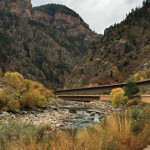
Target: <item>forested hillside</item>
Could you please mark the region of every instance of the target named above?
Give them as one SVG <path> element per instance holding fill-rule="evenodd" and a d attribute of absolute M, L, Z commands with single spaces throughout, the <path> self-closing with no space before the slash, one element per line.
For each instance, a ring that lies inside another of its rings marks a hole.
<path fill-rule="evenodd" d="M 127 15 L 125 20 L 123 20 L 120 24 L 116 24 L 106 29 L 104 35 L 100 41 L 96 44 L 93 47 L 88 54 L 88 55 L 83 58 L 80 62 L 74 69 L 69 79 L 67 82 L 66 86 L 70 86 L 74 85 L 74 87 L 80 87 L 87 86 L 91 84 L 95 85 L 112 84 L 110 83 L 124 82 L 132 76 L 138 71 L 143 68 L 150 66 L 150 56 L 149 58 L 150 52 L 150 2 L 148 1 L 144 1 L 142 7 L 134 9 Z"/>
<path fill-rule="evenodd" d="M 98 40 L 100 36 L 94 32 L 90 30 L 88 26 L 80 17 L 80 16 L 70 9 L 64 6 L 51 4 L 33 8 L 30 0 L 26 1 L 26 0 L 21 1 L 1 0 L 0 3 L 0 66 L 3 70 L 3 72 L 10 71 L 15 71 L 19 72 L 24 75 L 24 77 L 42 82 L 48 87 L 56 88 L 57 87 L 62 87 L 64 79 L 71 71 L 74 66 L 93 44 Z"/>

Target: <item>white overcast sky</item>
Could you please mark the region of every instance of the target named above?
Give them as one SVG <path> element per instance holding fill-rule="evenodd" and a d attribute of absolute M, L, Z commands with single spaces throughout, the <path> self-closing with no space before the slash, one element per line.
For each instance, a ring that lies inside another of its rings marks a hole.
<path fill-rule="evenodd" d="M 50 3 L 62 4 L 72 9 L 80 15 L 87 24 L 89 24 L 90 28 L 98 33 L 102 33 L 103 34 L 105 28 L 106 28 L 115 23 L 119 23 L 121 21 L 125 18 L 126 14 L 130 12 L 132 8 L 138 7 L 142 5 L 142 1 L 144 0 L 31 0 L 33 6 L 37 6 Z"/>

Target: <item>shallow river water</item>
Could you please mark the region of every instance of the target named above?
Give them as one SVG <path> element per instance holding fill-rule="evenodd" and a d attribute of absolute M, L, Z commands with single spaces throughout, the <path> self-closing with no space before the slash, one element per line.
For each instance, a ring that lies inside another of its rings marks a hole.
<path fill-rule="evenodd" d="M 71 110 L 69 111 L 76 114 L 80 116 L 79 117 L 74 119 L 70 119 L 69 122 L 71 123 L 69 123 L 71 128 L 77 128 L 82 129 L 90 125 L 92 125 L 96 124 L 100 122 L 99 119 L 99 115 L 98 113 L 90 112 L 85 108 L 77 108 L 73 105 L 65 105 L 64 108 Z"/>

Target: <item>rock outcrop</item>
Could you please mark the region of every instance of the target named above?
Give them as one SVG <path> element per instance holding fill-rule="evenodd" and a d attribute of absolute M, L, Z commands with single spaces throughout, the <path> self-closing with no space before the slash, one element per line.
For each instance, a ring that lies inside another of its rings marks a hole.
<path fill-rule="evenodd" d="M 85 41 L 81 44 L 84 46 L 78 46 L 78 44 L 74 45 L 76 47 L 80 50 L 80 55 L 81 53 L 85 54 L 89 48 L 89 46 L 93 44 L 93 41 L 96 42 L 100 39 L 101 35 L 96 34 L 95 32 L 89 29 L 89 27 L 78 14 L 74 12 L 70 9 L 65 6 L 53 4 L 50 4 L 41 6 L 38 7 L 34 7 L 32 10 L 32 19 L 37 20 L 37 21 L 47 25 L 53 26 L 54 28 L 58 30 L 69 39 L 72 41 L 70 42 L 81 40 Z M 82 47 L 87 47 L 85 48 Z"/>
<path fill-rule="evenodd" d="M 31 9 L 32 7 L 31 0 L 1 0 L 0 3 L 0 10 L 3 11 L 9 12 L 16 15 L 24 18 L 29 17 L 31 17 Z"/>
<path fill-rule="evenodd" d="M 66 87 L 70 87 L 74 85 L 74 87 L 79 87 L 109 84 L 120 82 L 125 82 L 135 73 L 142 68 L 150 65 L 150 21 L 149 19 L 150 15 L 150 4 L 146 4 L 141 8 L 137 8 L 130 13 L 125 20 L 120 23 L 110 27 L 106 29 L 103 37 L 98 43 L 94 45 L 92 49 L 79 63 L 74 69 L 67 81 Z"/>
<path fill-rule="evenodd" d="M 52 105 L 49 107 L 44 109 L 40 109 L 28 110 L 15 113 L 9 112 L 11 113 L 5 112 L 0 112 L 0 121 L 6 121 L 10 119 L 14 120 L 19 118 L 20 119 L 25 122 L 29 122 L 34 124 L 37 125 L 50 124 L 52 128 L 56 129 L 57 128 L 62 130 L 66 130 L 68 128 L 73 127 L 84 128 L 89 125 L 94 124 L 96 124 L 102 121 L 104 117 L 108 116 L 109 115 L 113 112 L 122 111 L 126 109 L 127 108 L 123 106 L 121 107 L 113 107 L 110 103 L 106 102 L 97 101 L 93 102 L 76 102 L 66 101 L 58 99 L 54 99 L 51 101 L 53 101 Z M 75 110 L 73 111 L 70 110 Z"/>
<path fill-rule="evenodd" d="M 0 65 L 4 72 L 9 71 L 16 71 L 21 73 L 27 78 L 40 81 L 50 88 L 62 87 L 65 79 L 72 69 L 93 44 L 99 40 L 100 36 L 91 30 L 78 14 L 73 11 L 65 6 L 52 4 L 32 8 L 31 1 L 29 0 L 0 0 L 0 37 L 1 41 L 0 46 Z"/>

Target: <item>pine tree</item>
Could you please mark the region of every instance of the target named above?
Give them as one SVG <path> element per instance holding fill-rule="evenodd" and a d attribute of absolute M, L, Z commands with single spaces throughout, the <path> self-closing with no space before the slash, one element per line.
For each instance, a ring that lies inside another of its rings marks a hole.
<path fill-rule="evenodd" d="M 150 7 L 150 0 L 146 0 L 146 6 L 149 7 Z"/>
<path fill-rule="evenodd" d="M 143 6 L 145 6 L 146 2 L 145 0 L 143 2 Z"/>
<path fill-rule="evenodd" d="M 144 0 L 143 2 L 143 6 L 148 7 L 146 8 L 150 7 L 150 0 Z"/>

